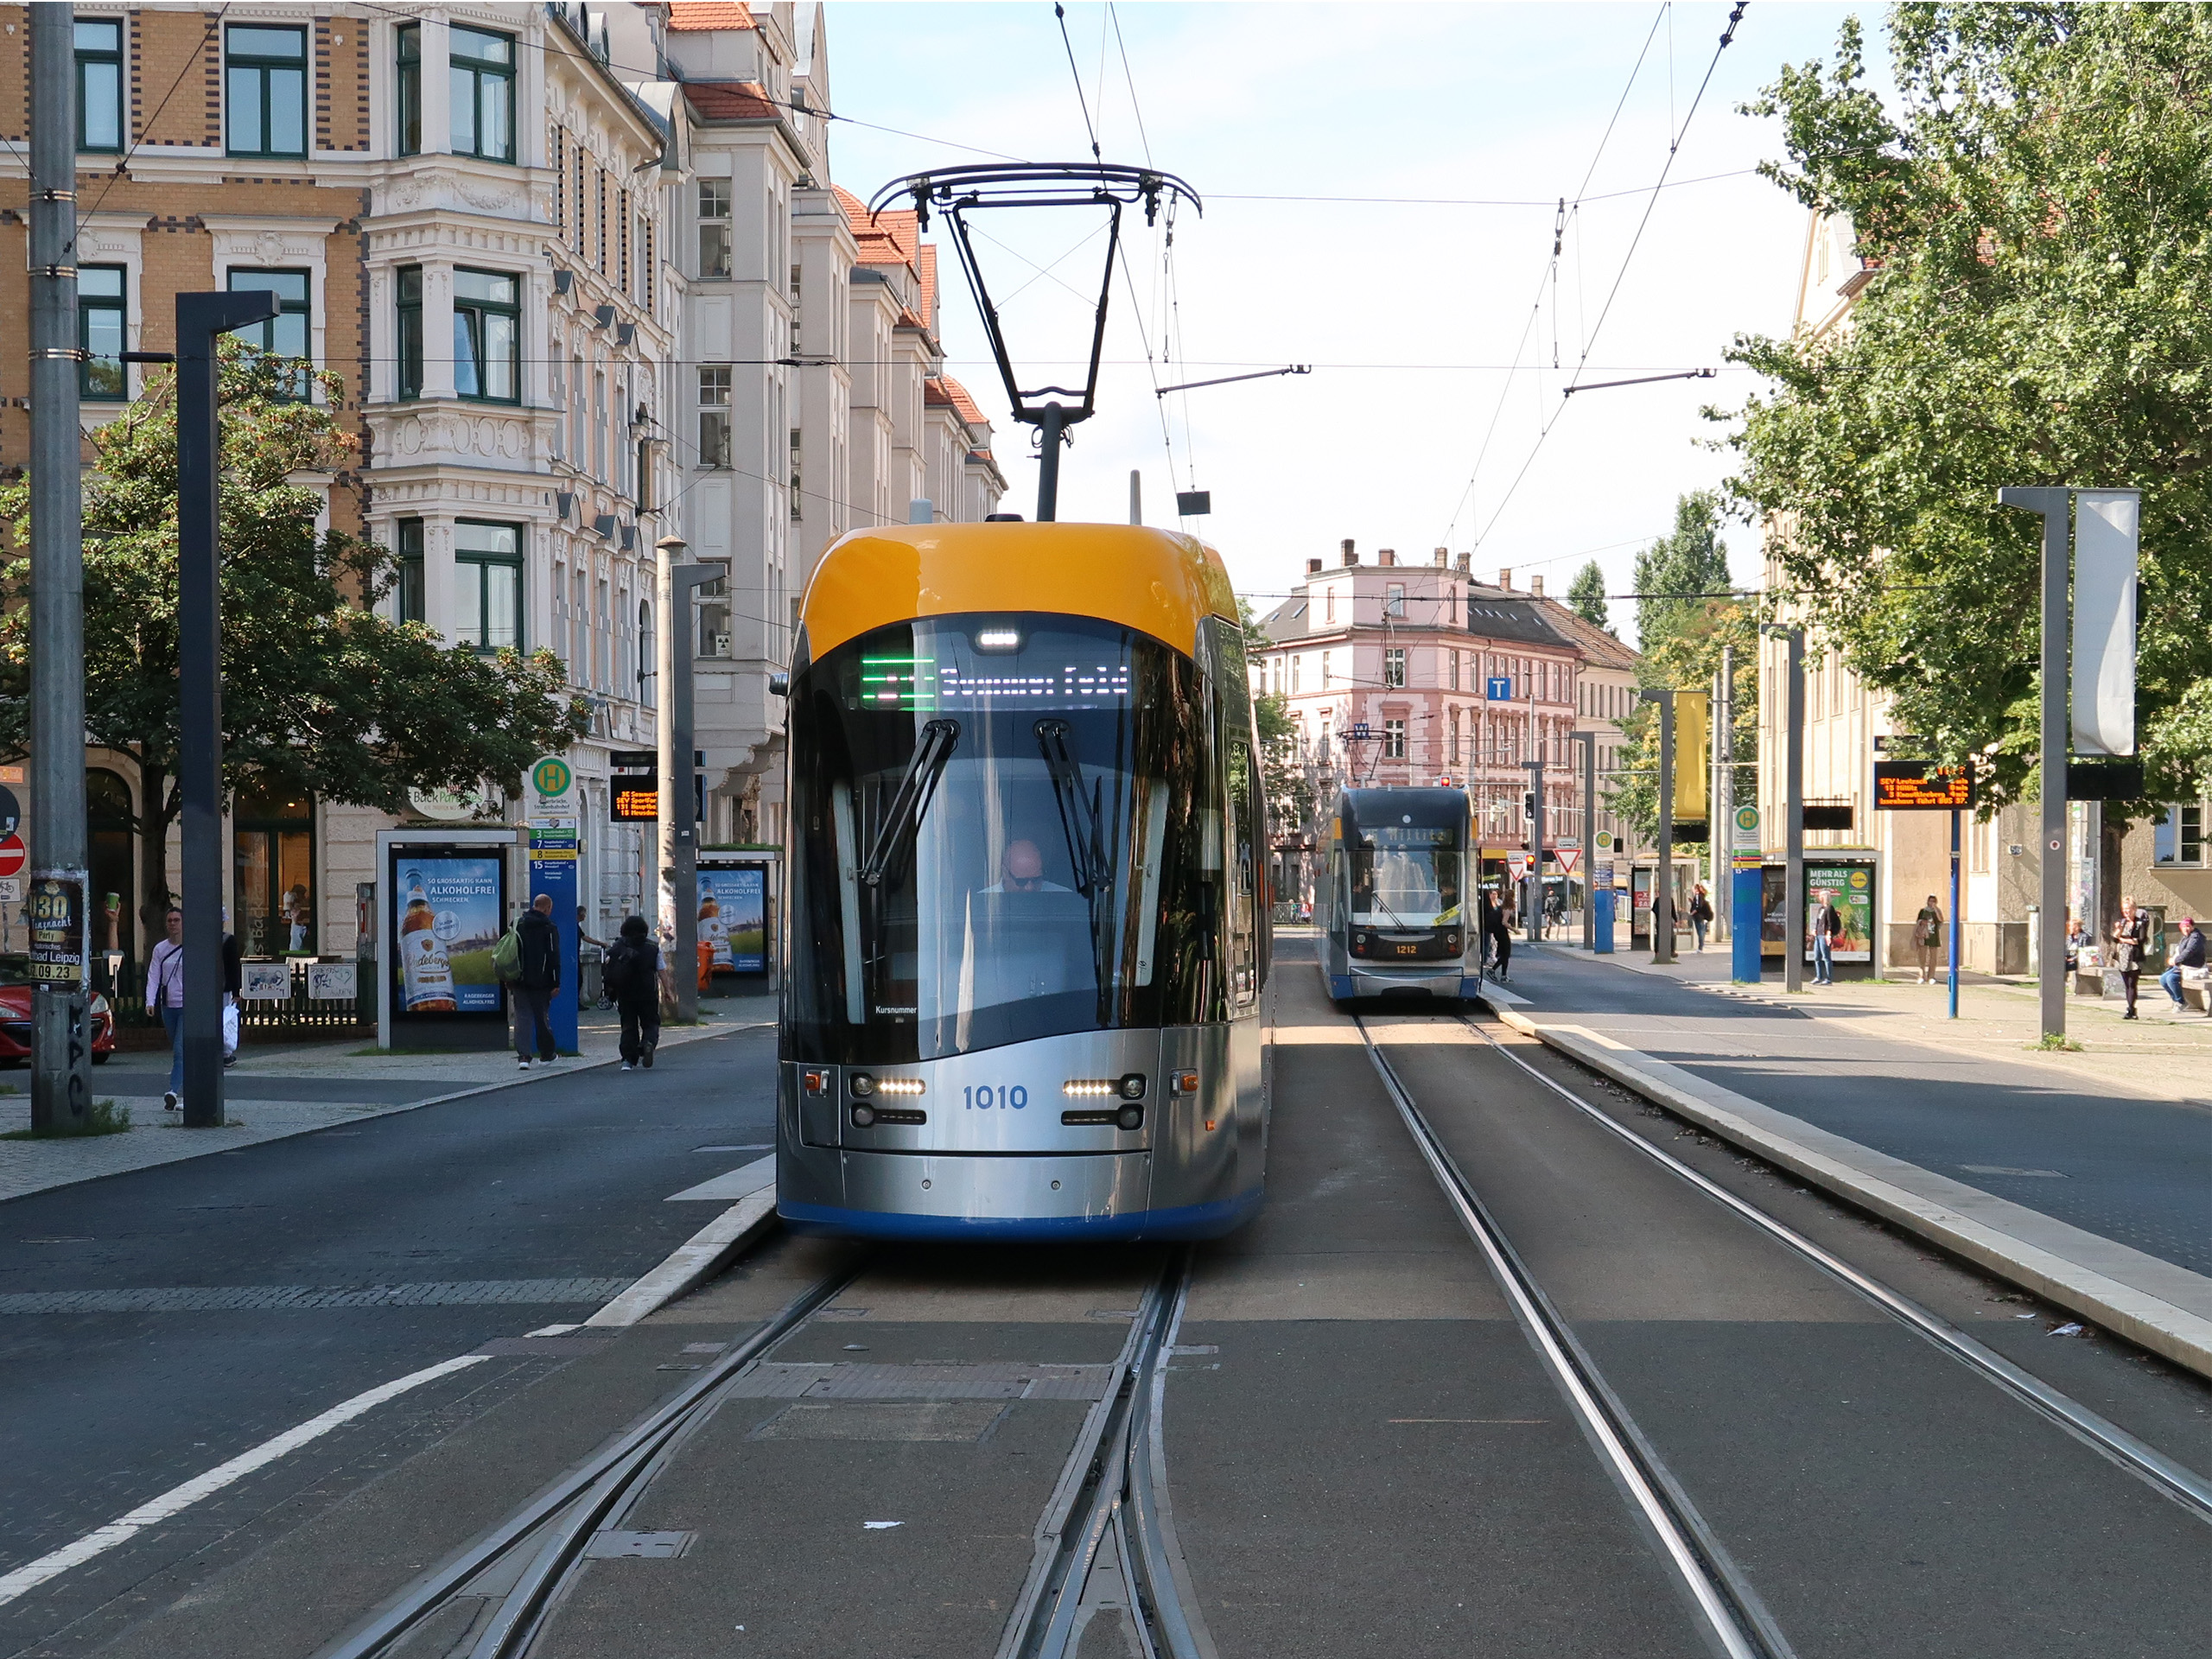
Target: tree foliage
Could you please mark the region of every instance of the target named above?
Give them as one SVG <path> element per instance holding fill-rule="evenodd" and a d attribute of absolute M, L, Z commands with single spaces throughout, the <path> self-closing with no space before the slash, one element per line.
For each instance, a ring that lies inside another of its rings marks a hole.
<path fill-rule="evenodd" d="M 1700 596 L 1727 594 L 1731 582 L 1726 549 L 1720 538 L 1721 510 L 1716 492 L 1698 490 L 1678 497 L 1674 530 L 1642 550 L 1636 557 L 1633 577 L 1637 608 L 1638 649 L 1648 652 L 1684 626 L 1693 625 L 1710 600 Z"/>
<path fill-rule="evenodd" d="M 486 777 L 512 787 L 535 755 L 563 747 L 588 728 L 588 708 L 563 693 L 563 668 L 550 652 L 483 653 L 374 610 L 397 579 L 397 563 L 385 549 L 336 531 L 316 531 L 321 493 L 293 481 L 298 475 L 340 472 L 358 463 L 358 441 L 332 418 L 344 390 L 336 376 L 316 374 L 326 397 L 315 404 L 286 398 L 301 365 L 226 340 L 220 372 L 222 702 L 226 786 L 400 811 L 411 788 L 472 790 Z M 143 911 L 167 902 L 162 846 L 180 808 L 176 423 L 169 377 L 154 376 L 143 397 L 96 433 L 83 508 L 86 741 L 132 756 L 142 782 L 136 827 L 145 849 Z M 0 616 L 0 750 L 20 755 L 29 745 L 29 611 L 19 601 Z M 29 587 L 28 482 L 0 488 L 0 517 L 11 555 L 0 579 L 19 601 Z"/>
<path fill-rule="evenodd" d="M 1606 579 L 1601 568 L 1595 560 L 1590 560 L 1581 568 L 1571 582 L 1567 594 L 1567 603 L 1583 620 L 1599 627 L 1610 629 Z"/>
<path fill-rule="evenodd" d="M 1864 682 L 1890 695 L 1898 726 L 1933 739 L 1940 759 L 1991 760 L 1993 803 L 2031 797 L 2037 728 L 2039 519 L 1995 505 L 2004 486 L 2138 486 L 2143 493 L 2137 721 L 2153 801 L 2212 789 L 2212 516 L 2206 468 L 2212 442 L 2212 11 L 2202 6 L 1919 4 L 1891 14 L 1895 115 L 1866 84 L 1859 28 L 1845 23 L 1834 63 L 1787 67 L 1751 111 L 1781 116 L 1789 160 L 1765 169 L 1810 209 L 1848 217 L 1871 276 L 1845 327 L 1820 338 L 1742 338 L 1730 355 L 1771 382 L 1740 411 L 1732 499 L 1768 521 L 1786 584 Z"/>

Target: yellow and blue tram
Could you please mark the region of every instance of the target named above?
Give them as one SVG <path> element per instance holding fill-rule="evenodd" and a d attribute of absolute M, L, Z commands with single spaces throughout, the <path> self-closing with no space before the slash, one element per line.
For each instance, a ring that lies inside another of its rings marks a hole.
<path fill-rule="evenodd" d="M 1473 998 L 1480 992 L 1482 950 L 1467 797 L 1456 788 L 1344 788 L 1331 806 L 1320 919 L 1323 973 L 1330 996 L 1339 1001 L 1398 995 L 1459 1000 Z"/>
<path fill-rule="evenodd" d="M 1172 1239 L 1220 1235 L 1250 1216 L 1262 1200 L 1268 1111 L 1265 997 L 1270 950 L 1264 808 L 1243 641 L 1233 593 L 1217 555 L 1191 537 L 1144 527 L 1012 522 L 886 528 L 849 534 L 824 554 L 804 599 L 789 683 L 788 900 L 777 1149 L 779 1213 L 794 1229 L 880 1237 L 994 1240 Z"/>

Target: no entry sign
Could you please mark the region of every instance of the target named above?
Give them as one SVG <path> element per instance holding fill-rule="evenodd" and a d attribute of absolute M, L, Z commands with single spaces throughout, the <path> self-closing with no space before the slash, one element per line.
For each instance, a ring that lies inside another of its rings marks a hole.
<path fill-rule="evenodd" d="M 20 836 L 10 834 L 0 839 L 0 878 L 12 877 L 20 874 L 27 863 L 27 849 Z"/>

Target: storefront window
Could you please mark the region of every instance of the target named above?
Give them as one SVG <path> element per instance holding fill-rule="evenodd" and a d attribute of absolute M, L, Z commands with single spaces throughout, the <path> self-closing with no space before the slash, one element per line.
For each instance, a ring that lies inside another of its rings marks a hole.
<path fill-rule="evenodd" d="M 264 791 L 239 794 L 233 802 L 234 853 L 232 930 L 244 957 L 265 957 L 315 954 L 317 949 L 315 872 L 314 868 L 313 804 L 308 796 Z"/>

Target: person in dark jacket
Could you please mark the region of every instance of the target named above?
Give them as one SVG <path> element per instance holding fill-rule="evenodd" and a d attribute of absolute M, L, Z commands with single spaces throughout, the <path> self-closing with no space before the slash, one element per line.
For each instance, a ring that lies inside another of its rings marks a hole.
<path fill-rule="evenodd" d="M 520 954 L 518 976 L 509 987 L 514 1003 L 514 1037 L 520 1070 L 531 1067 L 533 1040 L 539 1062 L 550 1065 L 558 1057 L 549 1015 L 550 1001 L 560 984 L 560 938 L 552 917 L 553 899 L 542 893 L 515 925 Z"/>
<path fill-rule="evenodd" d="M 659 950 L 643 916 L 631 915 L 622 923 L 618 940 L 610 947 L 602 972 L 605 987 L 619 1007 L 621 1027 L 620 1050 L 624 1071 L 652 1067 L 660 1031 Z"/>
<path fill-rule="evenodd" d="M 1510 928 L 1501 907 L 1490 890 L 1484 889 L 1480 906 L 1480 921 L 1485 938 L 1491 943 L 1494 969 L 1500 983 L 1508 980 L 1512 943 Z"/>
<path fill-rule="evenodd" d="M 2183 969 L 2202 970 L 2207 965 L 2207 946 L 2203 932 L 2196 928 L 2193 918 L 2183 917 L 2179 923 L 2179 937 L 2170 953 L 2168 966 L 2160 975 L 2159 982 L 2177 1010 L 2185 1010 L 2187 1004 L 2182 992 Z M 2212 1007 L 2208 1007 L 2208 1018 L 2212 1018 Z"/>
<path fill-rule="evenodd" d="M 2139 981 L 2151 939 L 2150 917 L 2138 907 L 2131 895 L 2121 897 L 2120 915 L 2113 930 L 2109 961 L 2122 980 L 2126 1006 L 2121 1018 L 2131 1020 L 2139 1019 L 2138 1001 Z"/>

